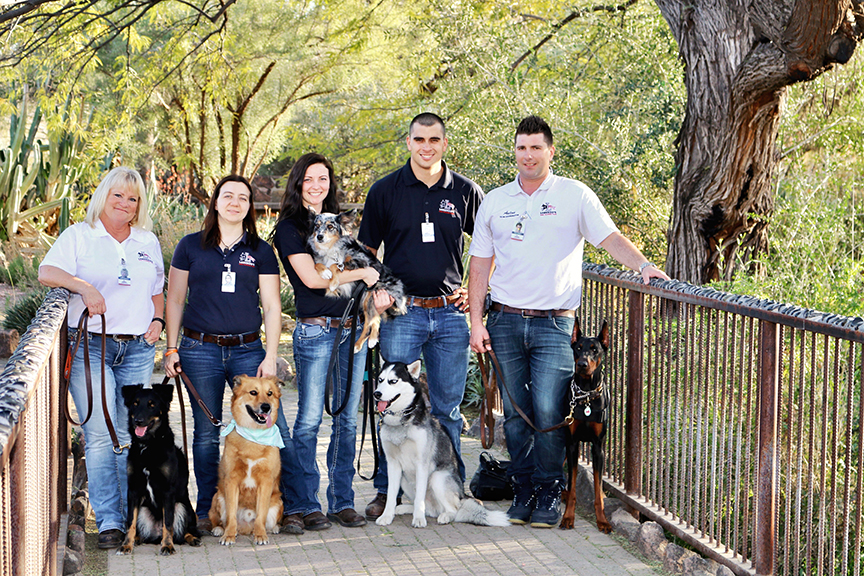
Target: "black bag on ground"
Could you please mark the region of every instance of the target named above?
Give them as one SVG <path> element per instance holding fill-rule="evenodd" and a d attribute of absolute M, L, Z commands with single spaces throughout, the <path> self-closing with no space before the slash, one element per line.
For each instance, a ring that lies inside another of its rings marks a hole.
<path fill-rule="evenodd" d="M 513 498 L 513 492 L 507 476 L 507 471 L 510 461 L 500 461 L 484 450 L 480 455 L 478 468 L 470 482 L 470 489 L 475 498 L 492 501 L 499 500 L 509 500 Z"/>

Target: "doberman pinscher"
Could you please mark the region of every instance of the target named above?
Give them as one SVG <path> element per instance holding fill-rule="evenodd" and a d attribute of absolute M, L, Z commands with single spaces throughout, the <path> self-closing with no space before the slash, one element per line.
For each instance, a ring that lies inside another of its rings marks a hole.
<path fill-rule="evenodd" d="M 562 496 L 566 501 L 566 507 L 560 526 L 563 530 L 573 528 L 576 496 L 575 492 L 580 442 L 591 442 L 595 497 L 594 505 L 598 529 L 604 533 L 610 533 L 612 528 L 605 515 L 602 477 L 605 461 L 605 456 L 603 444 L 607 429 L 610 400 L 608 387 L 603 383 L 602 360 L 609 346 L 609 329 L 605 319 L 597 338 L 583 337 L 577 317 L 571 341 L 575 364 L 575 372 L 571 385 L 569 398 L 573 419 L 568 427 L 566 450 L 569 471 L 568 488 Z"/>

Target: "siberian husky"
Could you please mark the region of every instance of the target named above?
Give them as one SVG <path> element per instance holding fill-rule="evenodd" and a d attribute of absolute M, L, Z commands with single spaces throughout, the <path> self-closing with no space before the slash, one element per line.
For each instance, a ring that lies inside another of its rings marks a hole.
<path fill-rule="evenodd" d="M 402 363 L 385 363 L 380 372 L 374 394 L 381 417 L 380 438 L 386 459 L 389 479 L 386 505 L 382 514 L 375 522 L 379 525 L 389 525 L 397 514 L 413 513 L 412 527 L 421 528 L 427 525 L 426 516 L 437 517 L 438 524 L 447 524 L 453 521 L 492 526 L 510 526 L 506 512 L 487 510 L 480 501 L 466 496 L 458 471 L 455 452 L 451 442 L 438 421 L 430 413 L 422 386 L 417 380 L 421 364 L 419 360 L 409 365 Z M 400 484 L 403 491 L 413 504 L 397 505 Z"/>

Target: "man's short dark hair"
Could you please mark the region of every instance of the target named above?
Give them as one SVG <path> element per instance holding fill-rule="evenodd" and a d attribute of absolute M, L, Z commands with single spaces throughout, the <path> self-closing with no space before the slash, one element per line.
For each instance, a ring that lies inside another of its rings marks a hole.
<path fill-rule="evenodd" d="M 433 126 L 437 124 L 441 126 L 443 135 L 446 137 L 446 131 L 444 122 L 442 118 L 435 114 L 430 112 L 424 112 L 414 117 L 409 125 L 409 136 L 415 123 L 424 126 Z"/>
<path fill-rule="evenodd" d="M 530 115 L 522 120 L 517 127 L 514 137 L 514 141 L 517 136 L 521 134 L 527 135 L 538 134 L 538 133 L 543 134 L 544 140 L 548 146 L 553 146 L 553 138 L 552 131 L 548 124 L 541 118 L 535 115 Z"/>

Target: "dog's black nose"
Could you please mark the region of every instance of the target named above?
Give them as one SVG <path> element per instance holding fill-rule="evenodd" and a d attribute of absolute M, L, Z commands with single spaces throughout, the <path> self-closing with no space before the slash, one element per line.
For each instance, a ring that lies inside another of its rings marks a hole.
<path fill-rule="evenodd" d="M 381 392 L 380 392 L 376 390 L 373 394 L 373 396 L 376 400 L 380 400 L 381 398 Z"/>
<path fill-rule="evenodd" d="M 587 367 L 588 365 L 588 361 L 585 359 L 581 359 L 577 362 L 577 366 L 582 367 Z"/>
<path fill-rule="evenodd" d="M 268 414 L 272 406 L 268 403 L 262 403 L 260 407 L 261 412 L 266 414 L 267 412 Z"/>

